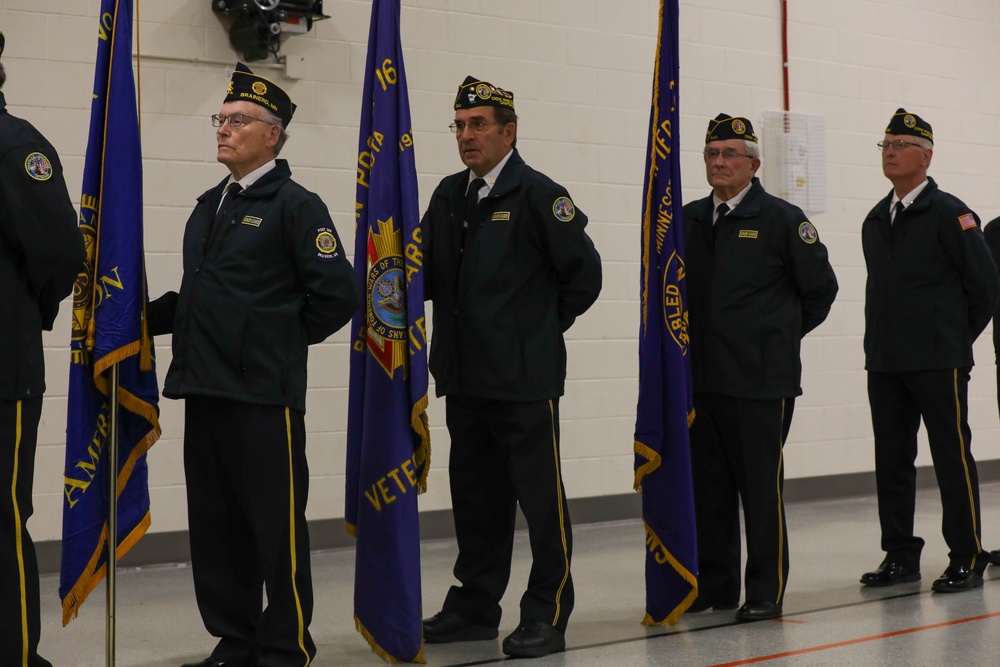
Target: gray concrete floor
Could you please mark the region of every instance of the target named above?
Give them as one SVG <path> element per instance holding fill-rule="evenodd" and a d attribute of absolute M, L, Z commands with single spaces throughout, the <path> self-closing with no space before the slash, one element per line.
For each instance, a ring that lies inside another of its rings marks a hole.
<path fill-rule="evenodd" d="M 990 567 L 983 589 L 952 595 L 932 594 L 930 584 L 947 566 L 947 551 L 940 534 L 941 512 L 936 489 L 918 494 L 917 531 L 927 541 L 922 560 L 923 581 L 884 589 L 863 589 L 857 582 L 861 573 L 877 566 L 882 558 L 874 497 L 790 504 L 787 509 L 791 554 L 791 569 L 782 620 L 745 625 L 734 624 L 731 611 L 687 615 L 674 627 L 650 628 L 642 627 L 644 531 L 637 521 L 576 526 L 573 566 L 577 603 L 567 634 L 567 652 L 531 662 L 539 666 L 655 665 L 719 667 L 744 664 L 795 665 L 933 666 L 967 664 L 997 664 L 1000 651 L 1000 568 Z M 117 608 L 117 665 L 123 667 L 172 667 L 207 656 L 215 642 L 204 631 L 195 602 L 188 565 L 119 570 Z M 382 664 L 354 628 L 352 610 L 354 551 L 340 550 L 312 554 L 316 605 L 311 631 L 319 648 L 315 666 Z M 105 598 L 103 585 L 93 593 L 74 622 L 62 629 L 56 576 L 42 579 L 43 638 L 40 650 L 57 667 L 100 667 L 105 665 Z M 423 599 L 425 616 L 438 611 L 450 583 L 455 547 L 452 539 L 422 544 Z M 450 645 L 428 645 L 425 650 L 429 665 L 488 665 L 503 661 L 499 640 Z M 518 599 L 527 576 L 529 552 L 525 533 L 517 536 L 515 560 L 500 637 L 517 626 Z M 1000 482 L 982 486 L 984 548 L 1000 548 Z"/>

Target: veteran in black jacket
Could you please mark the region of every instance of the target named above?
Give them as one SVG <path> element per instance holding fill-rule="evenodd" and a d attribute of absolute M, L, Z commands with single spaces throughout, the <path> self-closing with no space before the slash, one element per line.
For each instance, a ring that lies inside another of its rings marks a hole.
<path fill-rule="evenodd" d="M 84 261 L 84 243 L 77 225 L 77 215 L 68 194 L 61 163 L 54 147 L 30 123 L 8 113 L 4 95 L 0 91 L 0 291 L 0 442 L 0 580 L 0 664 L 28 667 L 52 667 L 37 651 L 40 635 L 39 583 L 36 553 L 26 525 L 33 512 L 32 497 L 34 463 L 45 378 L 42 330 L 52 330 L 61 300 L 69 295 Z M 7 77 L 0 63 L 0 90 Z M 5 38 L 0 32 L 0 55 L 4 50 Z"/>
<path fill-rule="evenodd" d="M 988 558 L 980 542 L 979 488 L 968 423 L 968 383 L 973 360 L 972 345 L 992 317 L 1000 288 L 1000 278 L 981 231 L 977 215 L 956 197 L 941 191 L 927 173 L 933 154 L 933 135 L 929 123 L 901 108 L 891 118 L 880 146 L 884 173 L 894 189 L 872 209 L 862 225 L 862 241 L 867 268 L 865 349 L 868 389 L 875 444 L 876 477 L 884 559 L 877 570 L 863 574 L 861 582 L 868 586 L 883 586 L 919 580 L 922 539 L 914 534 L 917 433 L 922 418 L 926 427 L 944 510 L 943 533 L 949 548 L 949 568 L 931 585 L 936 592 L 958 592 L 982 586 Z"/>
<path fill-rule="evenodd" d="M 469 76 L 457 92 L 454 124 L 460 156 L 468 169 L 441 180 L 423 219 L 426 296 L 434 302 L 433 331 L 429 364 L 439 395 L 445 396 L 451 447 L 449 473 L 459 553 L 454 572 L 461 585 L 451 587 L 441 612 L 424 622 L 424 640 L 438 643 L 497 638 L 501 613 L 500 604 L 509 579 L 516 506 L 520 505 L 528 524 L 533 560 L 526 592 L 522 595 L 519 627 L 502 642 L 505 654 L 518 657 L 539 657 L 565 648 L 564 632 L 574 599 L 570 568 L 572 538 L 559 462 L 558 399 L 563 393 L 566 370 L 565 330 L 595 302 L 601 287 L 601 260 L 585 230 L 588 218 L 576 207 L 565 188 L 526 165 L 515 149 L 517 120 L 510 92 Z"/>
<path fill-rule="evenodd" d="M 747 532 L 746 601 L 735 616 L 742 622 L 780 617 L 789 564 L 782 496 L 783 469 L 782 448 L 791 423 L 795 397 L 801 394 L 800 340 L 825 320 L 838 291 L 837 280 L 816 228 L 798 207 L 765 192 L 755 174 L 760 165 L 758 144 L 750 120 L 721 114 L 709 123 L 704 156 L 711 195 L 683 208 L 695 414 L 691 439 L 699 561 L 699 595 L 688 611 L 738 608 L 741 589 L 739 503 L 743 504 Z"/>
<path fill-rule="evenodd" d="M 163 387 L 165 397 L 186 399 L 184 451 L 193 575 L 199 607 L 207 631 L 220 639 L 209 658 L 185 667 L 305 667 L 317 652 L 308 630 L 313 608 L 308 531 L 305 516 L 308 486 L 304 420 L 308 345 L 323 341 L 348 322 L 361 303 L 355 277 L 324 202 L 292 180 L 287 161 L 276 159 L 295 107 L 280 86 L 254 74 L 240 62 L 235 69 L 221 112 L 212 118 L 217 129 L 218 161 L 228 166 L 231 175 L 199 198 L 186 226 L 183 243 L 183 276 L 179 294 L 169 293 L 149 306 L 151 332 L 172 332 L 172 359 Z M 262 590 L 267 587 L 267 608 L 263 609 Z"/>

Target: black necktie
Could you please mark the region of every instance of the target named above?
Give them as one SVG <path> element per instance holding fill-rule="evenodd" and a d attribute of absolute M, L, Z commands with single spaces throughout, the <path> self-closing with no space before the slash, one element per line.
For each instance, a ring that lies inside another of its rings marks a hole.
<path fill-rule="evenodd" d="M 730 207 L 726 202 L 722 202 L 716 209 L 717 216 L 716 218 L 716 222 L 721 218 L 725 216 L 730 211 Z"/>
<path fill-rule="evenodd" d="M 464 232 L 464 238 L 463 247 L 472 238 L 478 229 L 478 225 L 475 220 L 479 201 L 479 191 L 485 184 L 485 180 L 481 178 L 476 178 L 469 185 L 466 195 L 465 218 L 463 226 Z"/>
<path fill-rule="evenodd" d="M 895 204 L 893 215 L 891 217 L 891 223 L 894 223 L 904 209 L 905 208 L 901 200 Z"/>
<path fill-rule="evenodd" d="M 730 209 L 729 205 L 725 202 L 722 202 L 716 209 L 717 216 L 715 221 L 711 227 L 710 240 L 714 248 L 714 246 L 716 231 L 716 226 L 719 220 L 726 216 Z"/>
<path fill-rule="evenodd" d="M 223 195 L 221 203 L 214 220 L 211 237 L 216 234 L 227 211 L 235 200 L 243 188 L 238 182 L 233 182 L 228 186 Z"/>

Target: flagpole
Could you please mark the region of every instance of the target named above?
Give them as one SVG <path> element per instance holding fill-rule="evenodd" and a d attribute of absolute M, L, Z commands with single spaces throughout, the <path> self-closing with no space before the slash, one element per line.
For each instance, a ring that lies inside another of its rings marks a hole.
<path fill-rule="evenodd" d="M 109 534 L 107 555 L 106 602 L 106 667 L 115 667 L 115 632 L 117 544 L 117 504 L 118 420 L 119 364 L 112 364 L 110 395 L 110 424 L 107 459 L 109 463 L 108 488 L 108 530 Z"/>

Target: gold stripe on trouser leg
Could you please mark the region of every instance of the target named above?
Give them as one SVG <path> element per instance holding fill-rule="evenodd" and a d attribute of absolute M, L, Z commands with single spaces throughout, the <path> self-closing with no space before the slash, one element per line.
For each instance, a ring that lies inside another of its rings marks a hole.
<path fill-rule="evenodd" d="M 776 478 L 777 503 L 778 521 L 778 573 L 779 589 L 775 604 L 779 604 L 782 598 L 785 583 L 783 574 L 784 540 L 784 529 L 782 511 L 783 506 L 782 493 L 782 484 L 781 484 L 783 464 L 783 452 L 782 433 L 784 426 L 785 399 L 782 399 L 781 406 L 781 418 L 779 430 L 779 439 L 778 444 L 779 454 Z"/>
<path fill-rule="evenodd" d="M 563 505 L 563 497 L 561 483 L 560 461 L 558 443 L 556 432 L 554 409 L 551 399 L 549 402 L 554 462 L 555 466 L 555 487 L 558 507 L 560 531 L 564 556 L 565 568 L 563 577 L 556 594 L 556 611 L 552 624 L 557 626 L 561 613 L 561 596 L 569 576 L 570 568 L 567 540 L 565 526 L 565 515 Z"/>
<path fill-rule="evenodd" d="M 977 549 L 977 554 L 973 556 L 970 568 L 974 570 L 978 557 L 978 553 L 982 552 L 982 547 L 977 533 L 976 508 L 974 493 L 965 452 L 966 446 L 962 429 L 962 424 L 961 405 L 958 388 L 958 369 L 956 368 L 953 373 L 954 377 L 954 389 L 956 413 L 956 426 L 967 487 L 969 497 L 973 531 Z"/>
<path fill-rule="evenodd" d="M 311 661 L 304 644 L 304 634 L 305 630 L 302 609 L 296 581 L 297 569 L 295 494 L 293 464 L 292 430 L 291 428 L 290 409 L 286 407 L 285 411 L 286 423 L 286 432 L 288 448 L 289 476 L 289 516 L 290 536 L 291 580 L 297 613 L 298 629 L 297 637 L 299 646 L 306 660 L 305 665 L 307 667 Z"/>
<path fill-rule="evenodd" d="M 16 404 L 15 431 L 15 439 L 11 494 L 15 528 L 15 550 L 17 558 L 20 590 L 21 628 L 21 662 L 23 667 L 27 667 L 29 642 L 28 635 L 28 618 L 23 547 L 23 539 L 21 531 L 21 520 L 17 497 L 17 487 L 19 460 L 19 450 L 22 433 L 22 402 L 18 400 Z"/>

